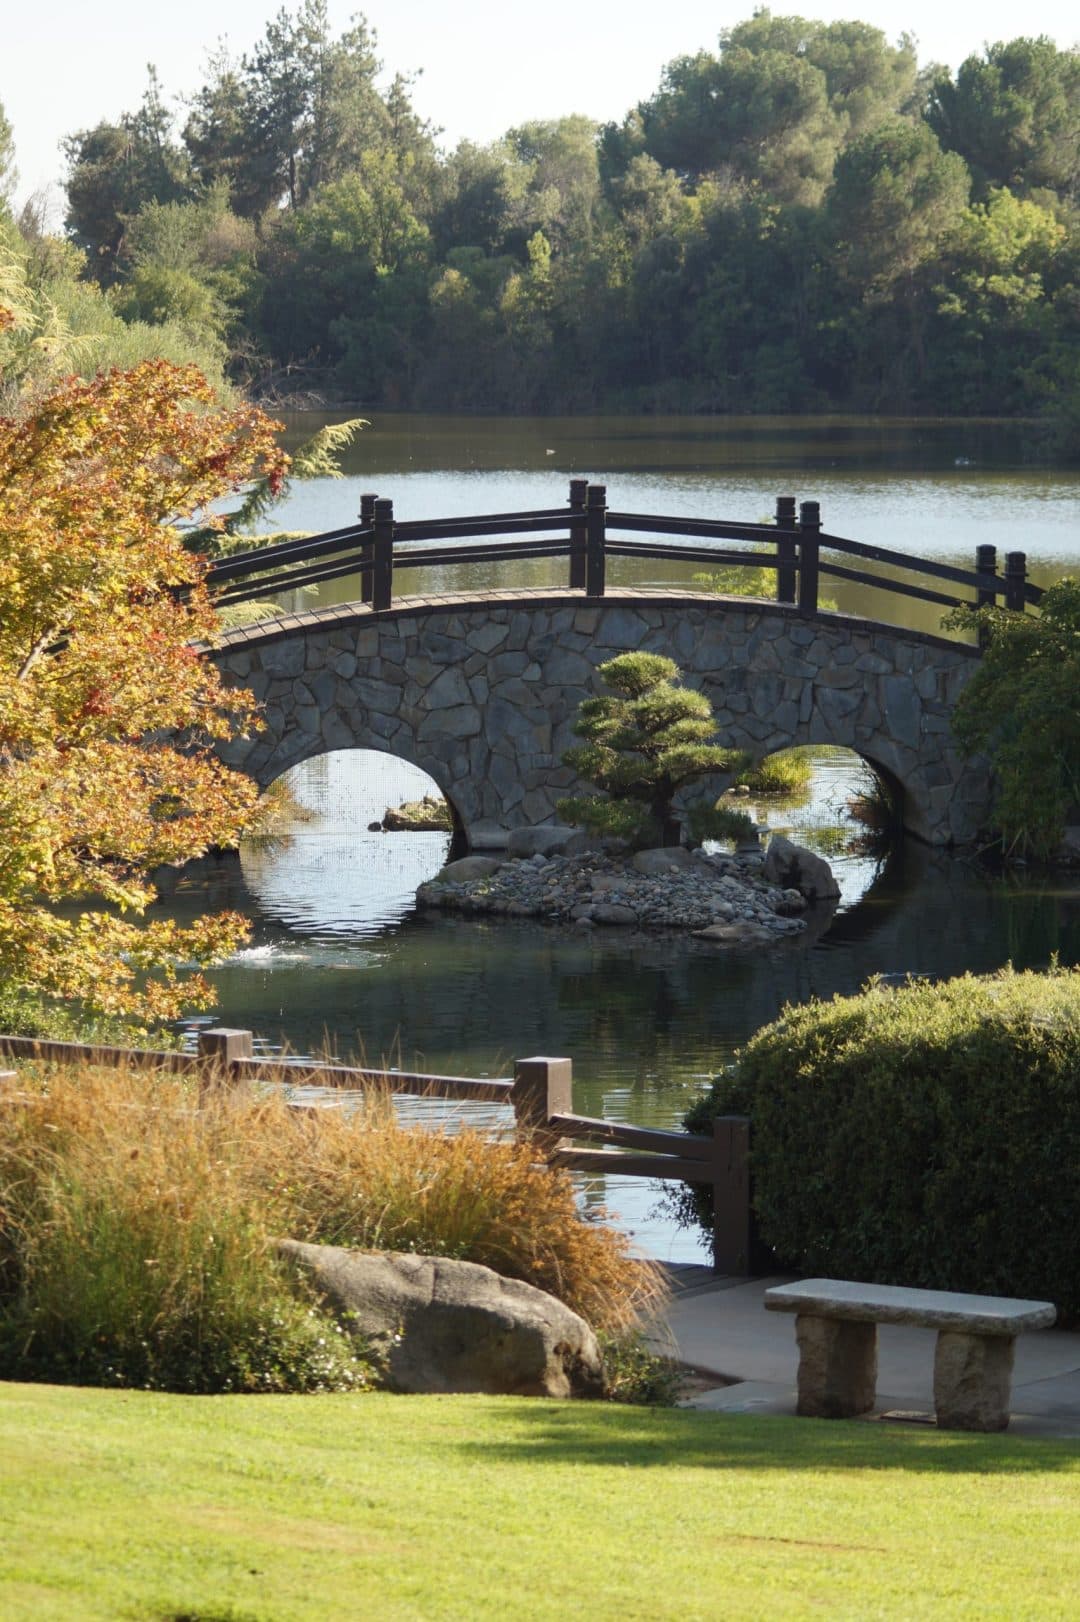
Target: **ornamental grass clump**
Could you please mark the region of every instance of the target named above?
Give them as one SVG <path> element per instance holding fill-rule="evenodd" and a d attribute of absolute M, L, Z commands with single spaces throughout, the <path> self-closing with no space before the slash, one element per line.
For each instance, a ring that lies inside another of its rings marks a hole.
<path fill-rule="evenodd" d="M 266 1202 L 244 1172 L 245 1144 L 257 1126 L 259 1109 L 251 1097 L 199 1099 L 198 1091 L 174 1077 L 112 1070 L 51 1068 L 36 1081 L 22 1080 L 18 1095 L 0 1100 L 0 1376 L 195 1392 L 360 1389 L 372 1383 L 372 1371 L 330 1319 L 297 1293 L 271 1252 Z"/>
<path fill-rule="evenodd" d="M 1066 1319 L 1080 1316 L 1080 1177 L 1080 970 L 1054 970 L 888 986 L 872 982 L 859 995 L 786 1008 L 779 1020 L 758 1032 L 683 1122 L 690 1131 L 709 1131 L 715 1115 L 737 1113 L 750 1116 L 755 1203 L 762 1238 L 786 1267 L 824 1276 L 1051 1300 Z M 686 1187 L 681 1214 L 711 1228 L 712 1213 L 707 1191 Z"/>
<path fill-rule="evenodd" d="M 793 796 L 805 793 L 809 788 L 813 774 L 812 750 L 798 747 L 776 752 L 735 775 L 735 785 L 748 787 L 754 794 L 783 796 Z"/>
<path fill-rule="evenodd" d="M 306 1242 L 441 1255 L 483 1264 L 504 1276 L 521 1279 L 558 1297 L 598 1329 L 615 1333 L 636 1326 L 640 1313 L 664 1293 L 659 1270 L 633 1255 L 625 1237 L 610 1227 L 582 1219 L 570 1175 L 546 1169 L 529 1141 L 499 1141 L 469 1129 L 439 1132 L 401 1123 L 388 1096 L 373 1094 L 348 1111 L 291 1112 L 275 1104 L 274 1129 L 261 1132 L 251 1150 L 260 1157 L 256 1176 L 276 1208 L 280 1231 Z"/>

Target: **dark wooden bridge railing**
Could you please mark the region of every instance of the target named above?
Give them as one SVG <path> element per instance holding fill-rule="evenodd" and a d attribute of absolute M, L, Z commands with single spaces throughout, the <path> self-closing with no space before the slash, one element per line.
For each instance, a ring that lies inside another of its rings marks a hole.
<path fill-rule="evenodd" d="M 569 587 L 595 599 L 605 596 L 608 558 L 671 560 L 776 571 L 776 599 L 809 616 L 818 613 L 822 576 L 869 586 L 889 594 L 949 607 L 997 603 L 1018 612 L 1041 601 L 1042 590 L 1027 580 L 1026 554 L 1008 552 L 1000 575 L 994 546 L 979 545 L 973 570 L 824 532 L 818 503 L 779 496 L 773 523 L 748 523 L 609 511 L 605 485 L 572 479 L 568 507 L 431 520 L 397 521 L 390 500 L 365 493 L 357 525 L 234 555 L 209 567 L 206 581 L 221 608 L 350 575 L 360 577 L 360 599 L 379 612 L 392 607 L 395 570 L 566 557 Z M 861 562 L 882 565 L 905 576 L 923 575 L 972 593 L 962 596 L 852 565 Z M 750 542 L 746 550 L 719 543 Z"/>
<path fill-rule="evenodd" d="M 330 1063 L 255 1057 L 251 1031 L 224 1028 L 199 1031 L 197 1054 L 100 1046 L 0 1034 L 0 1058 L 15 1062 L 71 1065 L 90 1064 L 188 1075 L 198 1084 L 247 1080 L 340 1094 L 344 1106 L 349 1095 L 377 1089 L 390 1094 L 480 1102 L 512 1110 L 515 1131 L 526 1137 L 549 1166 L 586 1173 L 711 1184 L 714 1197 L 713 1265 L 717 1273 L 746 1276 L 755 1264 L 757 1248 L 752 1215 L 749 1164 L 749 1120 L 738 1116 L 717 1118 L 712 1136 L 644 1128 L 577 1115 L 572 1112 L 572 1064 L 570 1058 L 527 1058 L 516 1061 L 512 1078 L 472 1078 L 353 1067 Z M 18 1091 L 18 1072 L 0 1072 L 0 1103 L 27 1104 L 33 1095 Z M 326 1108 L 325 1099 L 291 1097 L 292 1109 Z M 581 1142 L 611 1146 L 599 1149 L 574 1147 Z"/>

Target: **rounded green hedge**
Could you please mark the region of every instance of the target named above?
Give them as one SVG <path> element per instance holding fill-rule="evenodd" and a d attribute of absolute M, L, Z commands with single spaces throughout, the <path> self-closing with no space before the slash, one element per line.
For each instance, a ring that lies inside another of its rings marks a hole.
<path fill-rule="evenodd" d="M 709 1131 L 715 1114 L 740 1113 L 750 1116 L 754 1199 L 761 1237 L 787 1265 L 816 1275 L 1052 1300 L 1063 1317 L 1080 1317 L 1080 970 L 1015 973 L 891 987 L 873 982 L 857 996 L 786 1008 L 778 1021 L 757 1033 L 684 1121 L 692 1131 Z M 712 1228 L 711 1192 L 688 1189 L 680 1201 L 683 1217 Z"/>

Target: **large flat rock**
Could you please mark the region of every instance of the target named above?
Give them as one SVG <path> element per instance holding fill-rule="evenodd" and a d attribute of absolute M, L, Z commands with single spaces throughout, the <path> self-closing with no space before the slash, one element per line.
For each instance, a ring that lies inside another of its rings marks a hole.
<path fill-rule="evenodd" d="M 315 1285 L 344 1323 L 383 1363 L 387 1386 L 402 1392 L 478 1392 L 556 1397 L 601 1395 L 603 1382 L 601 1355 L 591 1327 L 562 1302 L 524 1281 L 503 1277 L 483 1265 L 445 1257 L 391 1252 L 361 1252 L 340 1247 L 279 1240 L 277 1250 Z"/>
<path fill-rule="evenodd" d="M 766 1289 L 763 1304 L 768 1310 L 819 1316 L 838 1320 L 916 1325 L 977 1335 L 1014 1336 L 1026 1329 L 1049 1327 L 1057 1318 L 1053 1303 L 826 1279 L 812 1279 Z"/>

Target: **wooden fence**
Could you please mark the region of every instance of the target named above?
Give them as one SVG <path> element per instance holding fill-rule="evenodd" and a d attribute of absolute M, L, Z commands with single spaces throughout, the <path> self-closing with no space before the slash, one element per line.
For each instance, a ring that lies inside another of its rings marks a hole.
<path fill-rule="evenodd" d="M 395 570 L 562 557 L 568 561 L 567 585 L 593 599 L 605 596 L 608 558 L 692 561 L 700 565 L 775 570 L 777 600 L 808 616 L 818 613 L 821 577 L 845 580 L 948 608 L 998 603 L 1019 612 L 1041 600 L 1042 590 L 1027 580 L 1026 553 L 1013 551 L 1005 555 L 1003 573 L 998 572 L 996 547 L 979 545 L 973 570 L 824 532 L 819 503 L 778 496 L 773 524 L 694 519 L 608 510 L 606 486 L 573 478 L 567 507 L 403 523 L 395 518 L 392 500 L 363 495 L 359 524 L 234 555 L 210 567 L 206 581 L 221 608 L 350 575 L 359 577 L 360 599 L 377 612 L 393 607 Z M 921 575 L 964 589 L 968 596 L 930 588 L 909 577 Z M 902 572 L 896 580 L 853 565 L 874 562 Z M 750 543 L 749 550 L 719 544 L 732 541 Z"/>
<path fill-rule="evenodd" d="M 197 1055 L 151 1050 L 137 1050 L 0 1035 L 0 1058 L 68 1064 L 113 1064 L 205 1078 L 216 1075 L 229 1080 L 258 1080 L 300 1088 L 318 1088 L 350 1093 L 376 1089 L 417 1097 L 482 1102 L 511 1109 L 516 1131 L 527 1136 L 551 1166 L 593 1175 L 616 1175 L 709 1184 L 714 1194 L 713 1267 L 718 1274 L 746 1276 L 750 1273 L 756 1247 L 751 1214 L 749 1164 L 749 1120 L 736 1116 L 717 1118 L 712 1136 L 642 1128 L 577 1115 L 572 1112 L 572 1064 L 569 1058 L 536 1057 L 517 1060 L 512 1078 L 484 1079 L 358 1068 L 318 1062 L 255 1057 L 251 1031 L 221 1028 L 199 1031 Z M 323 1101 L 292 1099 L 294 1108 L 326 1107 Z M 578 1144 L 607 1145 L 591 1149 Z"/>

